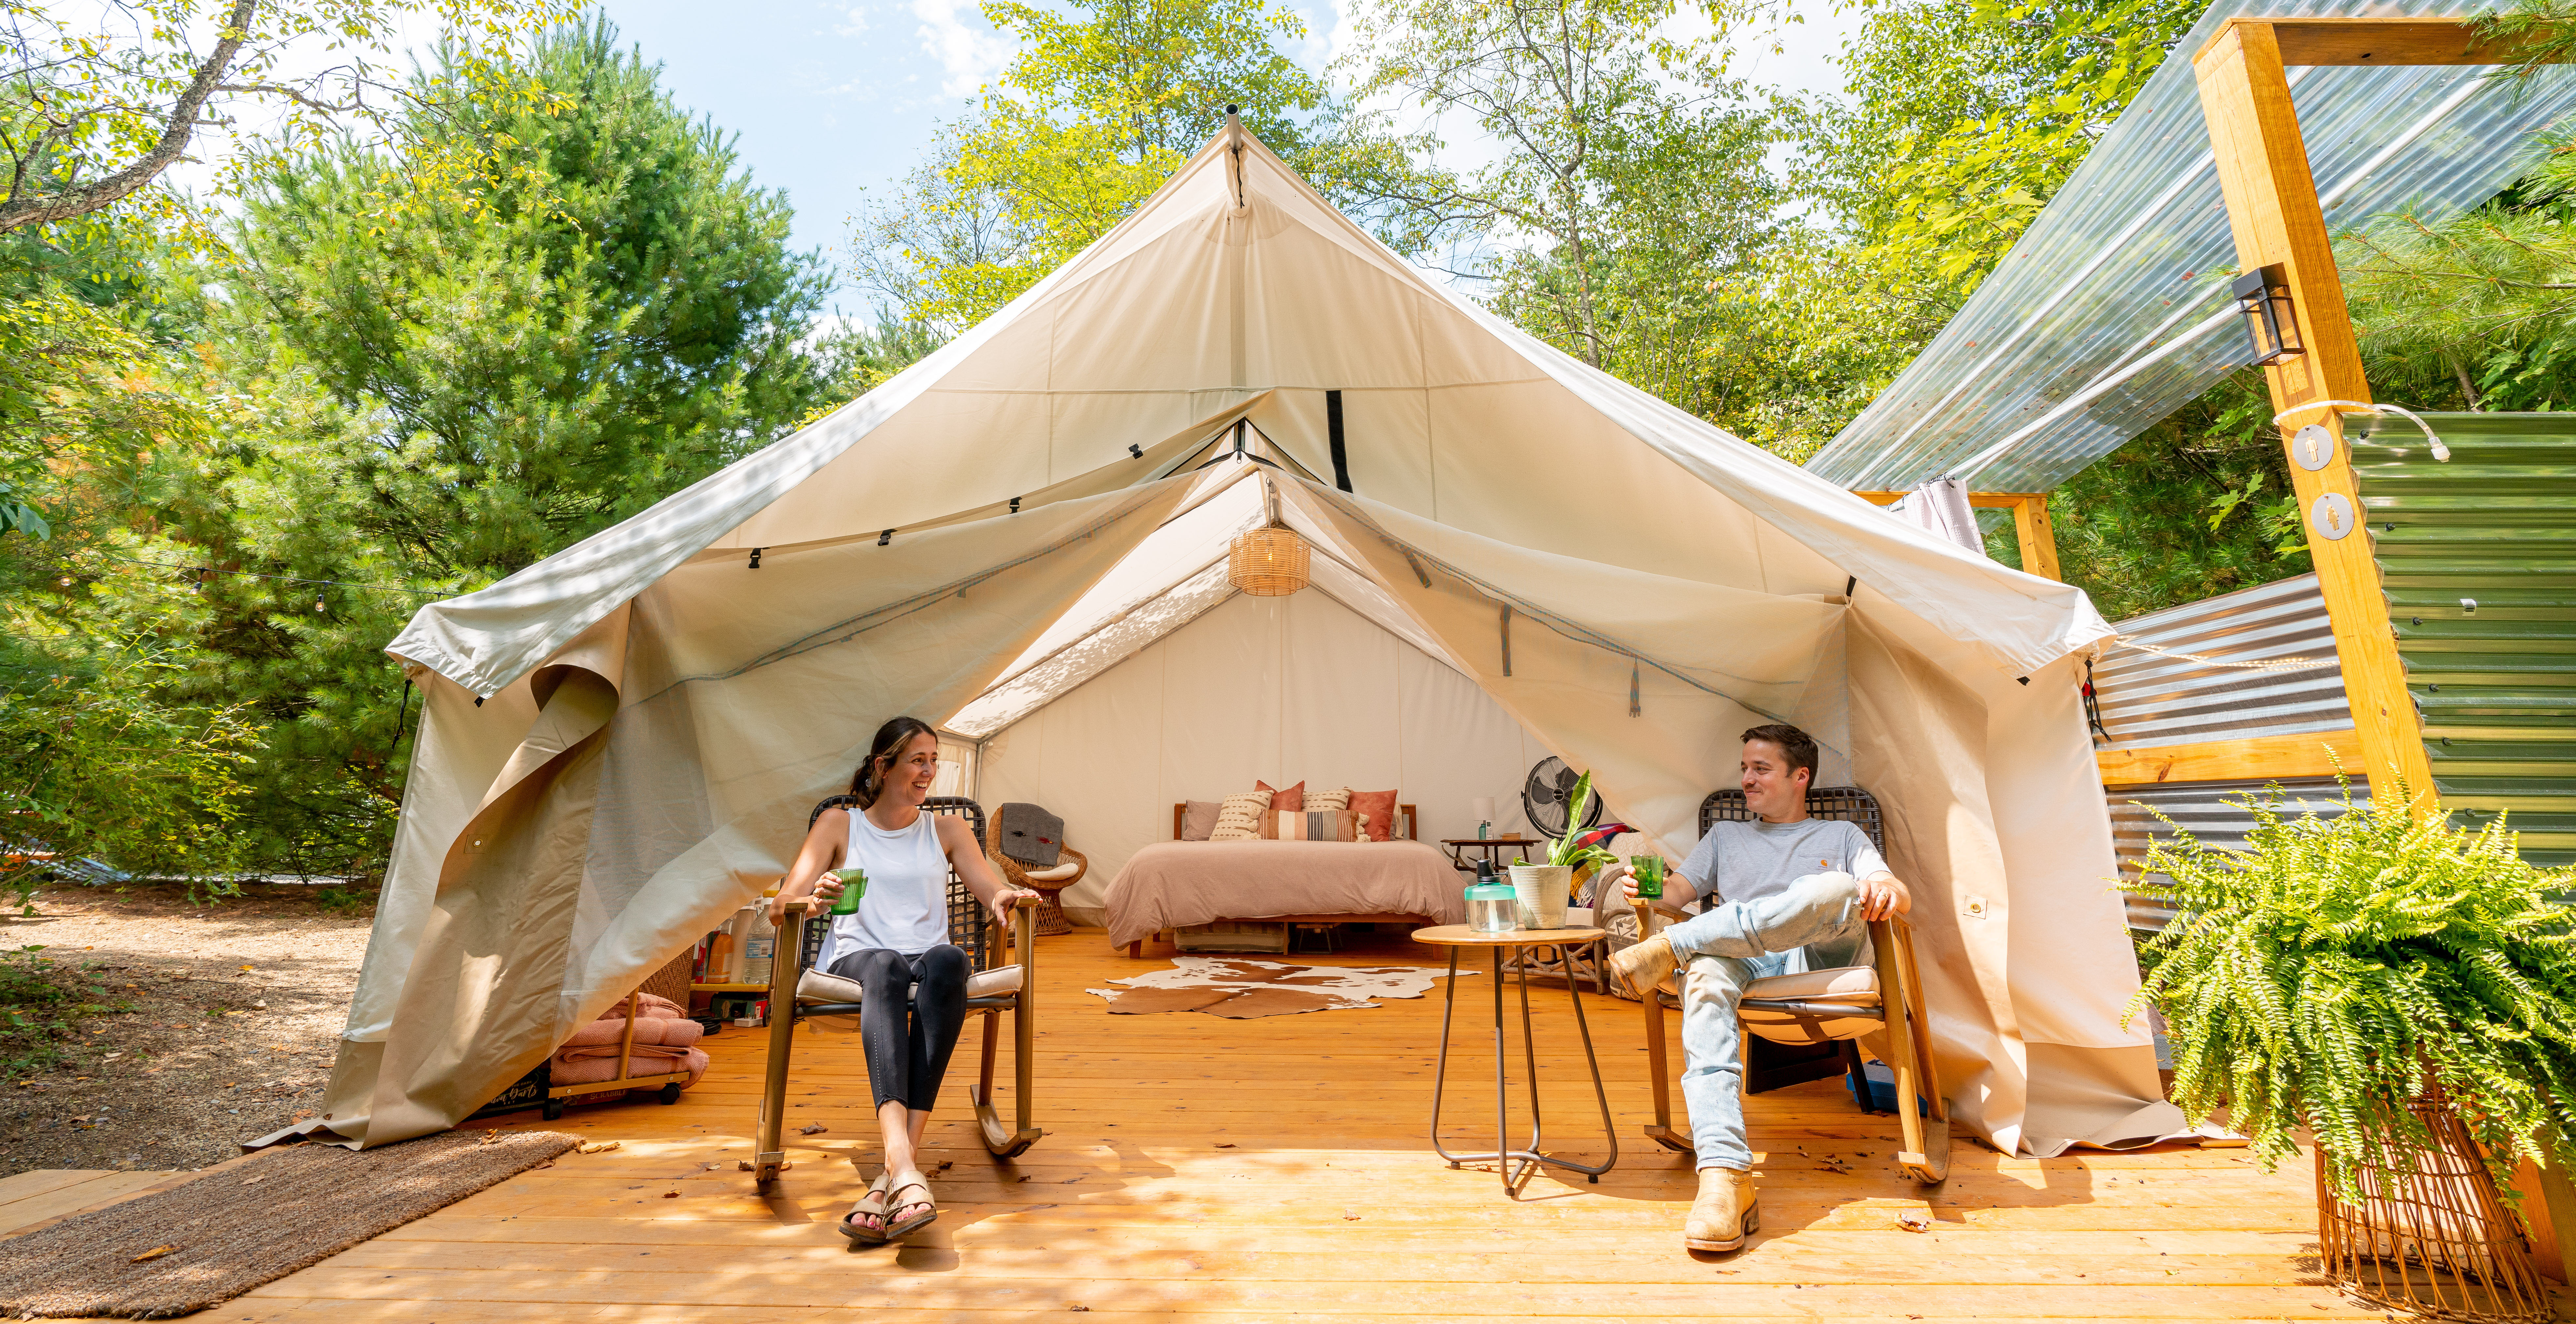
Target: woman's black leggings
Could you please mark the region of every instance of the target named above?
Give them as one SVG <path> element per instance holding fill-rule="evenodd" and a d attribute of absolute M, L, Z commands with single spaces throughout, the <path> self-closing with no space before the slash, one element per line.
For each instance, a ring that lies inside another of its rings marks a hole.
<path fill-rule="evenodd" d="M 888 949 L 870 949 L 845 954 L 834 960 L 828 973 L 863 984 L 861 1031 L 876 1107 L 897 1101 L 916 1112 L 930 1112 L 962 1029 L 966 1009 L 967 957 L 959 947 L 944 944 L 910 957 Z"/>

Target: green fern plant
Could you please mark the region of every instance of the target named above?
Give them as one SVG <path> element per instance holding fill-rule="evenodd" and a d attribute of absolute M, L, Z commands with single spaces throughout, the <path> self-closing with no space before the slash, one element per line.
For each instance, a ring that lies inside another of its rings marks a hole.
<path fill-rule="evenodd" d="M 2171 880 L 2137 889 L 2173 902 L 2181 916 L 2145 947 L 2152 966 L 2127 1014 L 2152 1003 L 2168 1022 L 2176 1074 L 2172 1097 L 2195 1125 L 2223 1106 L 2265 1170 L 2298 1152 L 2294 1131 L 2304 1125 L 2324 1144 L 2335 1189 L 2352 1196 L 2356 1170 L 2389 1162 L 2395 1148 L 2425 1142 L 2424 1126 L 2403 1107 L 2436 1074 L 2483 1148 L 2501 1186 L 2522 1157 L 2550 1165 L 2576 1156 L 2576 909 L 2551 898 L 2576 886 L 2576 870 L 2544 870 L 2521 860 L 2501 818 L 2471 834 L 2434 814 L 2418 819 L 2401 800 L 2354 806 L 2347 783 L 2340 815 L 2285 814 L 2277 786 L 2240 798 L 2256 821 L 2241 852 L 2206 847 L 2182 830 L 2151 848 L 2143 872 Z"/>

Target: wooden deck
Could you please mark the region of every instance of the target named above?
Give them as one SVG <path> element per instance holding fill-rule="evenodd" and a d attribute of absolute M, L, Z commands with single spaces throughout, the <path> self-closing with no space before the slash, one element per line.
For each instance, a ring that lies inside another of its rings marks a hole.
<path fill-rule="evenodd" d="M 974 1053 L 961 1049 L 930 1138 L 943 1211 L 938 1225 L 906 1246 L 854 1251 L 832 1224 L 865 1185 L 846 1160 L 875 1138 L 855 1035 L 802 1035 L 788 1121 L 795 1162 L 781 1198 L 761 1200 L 735 1164 L 749 1156 L 763 1035 L 730 1030 L 708 1041 L 715 1068 L 679 1105 L 619 1104 L 574 1110 L 559 1126 L 622 1148 L 558 1161 L 206 1313 L 216 1321 L 634 1320 L 726 1324 L 892 1310 L 891 1321 L 978 1320 L 1083 1312 L 1093 1320 L 1184 1313 L 1216 1319 L 1765 1318 L 2374 1318 L 2317 1281 L 2308 1170 L 2258 1174 L 2240 1151 L 2190 1148 L 2040 1161 L 2005 1158 L 1963 1139 L 1948 1183 L 1927 1198 L 1893 1168 L 1893 1118 L 1863 1116 L 1832 1081 L 1750 1100 L 1762 1195 L 1763 1233 L 1741 1254 L 1693 1258 L 1678 1240 L 1694 1181 L 1687 1160 L 1645 1142 L 1644 1058 L 1634 1004 L 1585 996 L 1619 1128 L 1619 1163 L 1597 1186 L 1545 1175 L 1508 1199 L 1492 1170 L 1448 1169 L 1425 1144 L 1441 994 L 1363 1009 L 1237 1022 L 1194 1013 L 1114 1018 L 1086 989 L 1163 963 L 1127 961 L 1092 931 L 1044 941 L 1038 1146 L 1015 1162 L 995 1163 L 973 1138 L 964 1095 Z M 1534 988 L 1550 1146 L 1584 1157 L 1605 1152 L 1564 990 Z M 1454 1148 L 1490 1147 L 1492 1108 L 1487 979 L 1464 980 L 1448 1100 Z M 1403 942 L 1310 963 L 1437 959 Z M 1902 1230 L 1897 1213 L 1928 1209 L 1932 1231 Z"/>

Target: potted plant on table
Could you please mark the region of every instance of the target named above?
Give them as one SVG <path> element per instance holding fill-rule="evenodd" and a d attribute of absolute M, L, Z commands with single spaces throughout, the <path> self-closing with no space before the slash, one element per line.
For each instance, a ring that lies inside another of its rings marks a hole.
<path fill-rule="evenodd" d="M 1580 866 L 1616 863 L 1616 857 L 1598 845 L 1579 845 L 1591 793 L 1590 772 L 1580 775 L 1570 798 L 1568 825 L 1562 837 L 1550 841 L 1545 863 L 1534 865 L 1520 857 L 1508 868 L 1523 926 L 1530 928 L 1562 928 L 1567 906 L 1573 895 L 1574 873 Z"/>
<path fill-rule="evenodd" d="M 2499 1192 L 2522 1160 L 2551 1168 L 2576 1155 L 2576 909 L 2554 898 L 2576 886 L 2576 870 L 2544 870 L 2522 860 L 2501 818 L 2472 833 L 2402 804 L 2344 802 L 2333 816 L 2284 813 L 2277 788 L 2242 800 L 2256 821 L 2241 851 L 2208 848 L 2180 830 L 2150 850 L 2139 891 L 2170 900 L 2181 914 L 2143 949 L 2152 966 L 2129 1010 L 2153 1005 L 2168 1023 L 2175 1071 L 2172 1098 L 2195 1125 L 2222 1110 L 2266 1171 L 2297 1152 L 2302 1129 L 2316 1140 L 2322 1244 L 2329 1270 L 2347 1290 L 2399 1308 L 2495 1318 L 2543 1318 L 2548 1308 Z"/>

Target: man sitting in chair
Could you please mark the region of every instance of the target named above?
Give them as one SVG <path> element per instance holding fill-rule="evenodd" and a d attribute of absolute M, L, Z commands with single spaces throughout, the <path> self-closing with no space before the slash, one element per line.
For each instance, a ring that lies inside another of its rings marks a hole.
<path fill-rule="evenodd" d="M 1815 741 L 1793 725 L 1770 724 L 1744 731 L 1740 778 L 1747 805 L 1760 821 L 1716 823 L 1666 885 L 1662 906 L 1675 910 L 1695 898 L 1705 898 L 1700 912 L 1616 954 L 1612 970 L 1644 997 L 1681 965 L 1685 1070 L 1682 1078 L 1700 1184 L 1684 1230 L 1691 1250 L 1733 1251 L 1759 1226 L 1743 1112 L 1738 1004 L 1745 987 L 1757 978 L 1872 962 L 1872 946 L 1864 923 L 1908 911 L 1911 898 L 1857 824 L 1809 817 L 1804 806 L 1818 757 Z M 1633 903 L 1636 886 L 1622 863 L 1608 871 Z"/>

